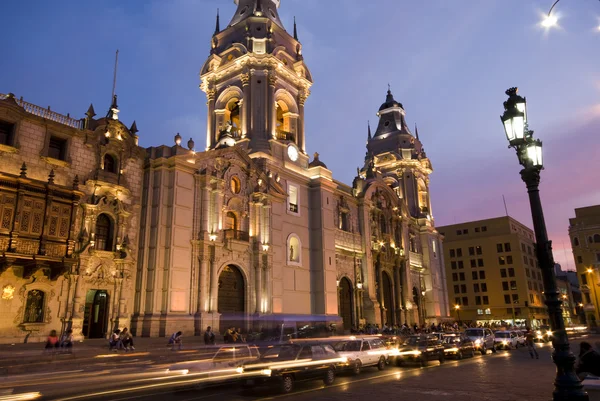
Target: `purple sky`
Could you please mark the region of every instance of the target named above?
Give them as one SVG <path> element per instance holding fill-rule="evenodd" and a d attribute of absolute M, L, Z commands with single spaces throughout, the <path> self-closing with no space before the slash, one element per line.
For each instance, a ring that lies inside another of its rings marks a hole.
<path fill-rule="evenodd" d="M 600 5 L 593 2 L 563 0 L 557 7 L 563 28 L 546 33 L 539 26 L 540 16 L 551 6 L 552 0 L 443 0 L 413 1 L 385 0 L 282 0 L 280 14 L 289 32 L 296 14 L 305 57 L 316 81 L 306 111 L 308 152 L 318 151 L 337 179 L 351 184 L 356 168 L 364 159 L 367 120 L 374 122 L 389 82 L 396 99 L 404 104 L 409 124 L 418 123 L 420 135 L 435 170 L 432 180 L 433 211 L 437 226 L 504 215 L 502 195 L 506 196 L 510 215 L 531 226 L 530 213 L 524 184 L 520 181 L 516 156 L 508 148 L 499 119 L 507 87 L 518 86 L 528 99 L 530 126 L 545 143 L 545 170 L 541 189 L 550 236 L 554 240 L 555 260 L 573 267 L 567 232 L 568 218 L 574 215 L 573 208 L 600 203 L 599 173 L 600 95 L 600 30 Z M 81 117 L 91 101 L 100 115 L 109 107 L 115 49 L 120 49 L 118 92 L 122 121 L 128 124 L 137 119 L 142 146 L 170 144 L 175 133 L 194 138 L 198 148 L 204 148 L 206 99 L 198 88 L 198 72 L 208 55 L 216 8 L 220 7 L 223 28 L 236 10 L 232 0 L 174 0 L 96 1 L 67 0 L 50 2 L 2 2 L 4 42 L 0 76 L 0 93 L 12 92 L 33 103 Z"/>

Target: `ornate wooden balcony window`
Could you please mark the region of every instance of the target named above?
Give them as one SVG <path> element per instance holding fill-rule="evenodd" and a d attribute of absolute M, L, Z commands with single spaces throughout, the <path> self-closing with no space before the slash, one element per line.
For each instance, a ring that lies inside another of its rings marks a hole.
<path fill-rule="evenodd" d="M 28 179 L 26 174 L 27 168 L 23 165 L 20 176 L 4 174 L 0 175 L 0 273 L 9 266 L 16 267 L 26 278 L 39 268 L 50 268 L 51 276 L 56 276 L 73 262 L 72 256 L 75 242 L 74 223 L 78 209 L 79 201 L 84 194 L 77 189 L 78 183 L 76 178 L 72 189 L 54 184 L 54 173 L 51 172 L 47 182 Z"/>
<path fill-rule="evenodd" d="M 295 142 L 296 140 L 296 135 L 293 133 L 280 130 L 276 130 L 276 139 L 278 140 Z"/>

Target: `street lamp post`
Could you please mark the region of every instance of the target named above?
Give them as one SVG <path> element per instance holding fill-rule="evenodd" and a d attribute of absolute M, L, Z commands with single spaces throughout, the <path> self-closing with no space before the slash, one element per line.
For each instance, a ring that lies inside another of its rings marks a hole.
<path fill-rule="evenodd" d="M 455 305 L 455 309 L 457 313 L 457 319 L 459 323 L 461 322 L 460 315 L 460 305 Z"/>
<path fill-rule="evenodd" d="M 546 28 L 550 28 L 555 27 L 558 23 L 558 16 L 553 12 L 555 8 L 557 5 L 561 0 L 556 0 L 552 5 L 548 13 L 544 19 L 540 24 Z M 598 26 L 597 30 L 600 30 L 600 26 Z"/>
<path fill-rule="evenodd" d="M 557 374 L 554 382 L 553 401 L 588 401 L 589 398 L 576 374 L 574 367 L 576 359 L 570 349 L 569 341 L 566 333 L 559 296 L 557 288 L 551 242 L 548 237 L 539 191 L 540 173 L 543 168 L 542 157 L 542 142 L 533 138 L 533 131 L 528 130 L 526 99 L 518 95 L 518 88 L 511 88 L 505 92 L 510 97 L 504 104 L 504 113 L 501 117 L 507 138 L 511 147 L 516 150 L 519 162 L 523 167 L 520 174 L 527 187 L 528 191 L 536 240 L 536 251 L 542 273 L 545 294 L 552 332 L 553 360 L 557 367 Z"/>

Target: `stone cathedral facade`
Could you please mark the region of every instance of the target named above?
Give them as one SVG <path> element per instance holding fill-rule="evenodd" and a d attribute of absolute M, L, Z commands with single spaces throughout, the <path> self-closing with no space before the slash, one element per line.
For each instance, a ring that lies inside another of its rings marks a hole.
<path fill-rule="evenodd" d="M 311 161 L 306 149 L 304 107 L 314 80 L 304 60 L 295 25 L 292 35 L 285 30 L 278 14 L 279 0 L 235 0 L 238 8 L 229 25 L 222 31 L 218 19 L 209 56 L 200 72 L 201 86 L 207 97 L 206 150 L 196 153 L 194 141 L 175 136 L 173 146 L 139 148 L 136 124 L 129 128 L 120 122 L 115 98 L 105 118 L 96 119 L 92 107 L 83 120 L 74 120 L 4 95 L 0 103 L 0 153 L 11 163 L 0 166 L 0 286 L 2 290 L 0 342 L 30 336 L 42 338 L 48 330 L 72 327 L 78 337 L 104 337 L 112 328 L 127 326 L 138 336 L 166 336 L 177 330 L 200 335 L 208 324 L 219 332 L 231 324 L 251 331 L 262 318 L 338 322 L 338 329 L 350 330 L 364 324 L 432 323 L 450 318 L 441 240 L 432 216 L 429 183 L 432 167 L 417 134 L 408 129 L 404 108 L 389 91 L 377 114 L 380 120 L 373 134 L 369 126 L 365 163 L 351 185 L 338 182 L 316 153 Z M 42 227 L 34 230 L 24 216 L 39 203 Z"/>

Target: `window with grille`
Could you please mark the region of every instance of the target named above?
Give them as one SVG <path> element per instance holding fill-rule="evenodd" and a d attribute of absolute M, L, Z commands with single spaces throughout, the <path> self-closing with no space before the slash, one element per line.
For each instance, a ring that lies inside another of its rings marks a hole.
<path fill-rule="evenodd" d="M 0 121 L 0 144 L 9 146 L 13 146 L 13 138 L 15 125 L 11 123 L 4 121 Z"/>
<path fill-rule="evenodd" d="M 96 249 L 104 251 L 112 251 L 113 245 L 113 224 L 111 218 L 105 214 L 102 214 L 98 216 L 96 223 L 95 237 L 96 245 Z"/>
<path fill-rule="evenodd" d="M 48 152 L 47 156 L 51 158 L 59 160 L 66 161 L 67 145 L 67 141 L 66 139 L 54 136 L 51 136 L 48 147 Z"/>

